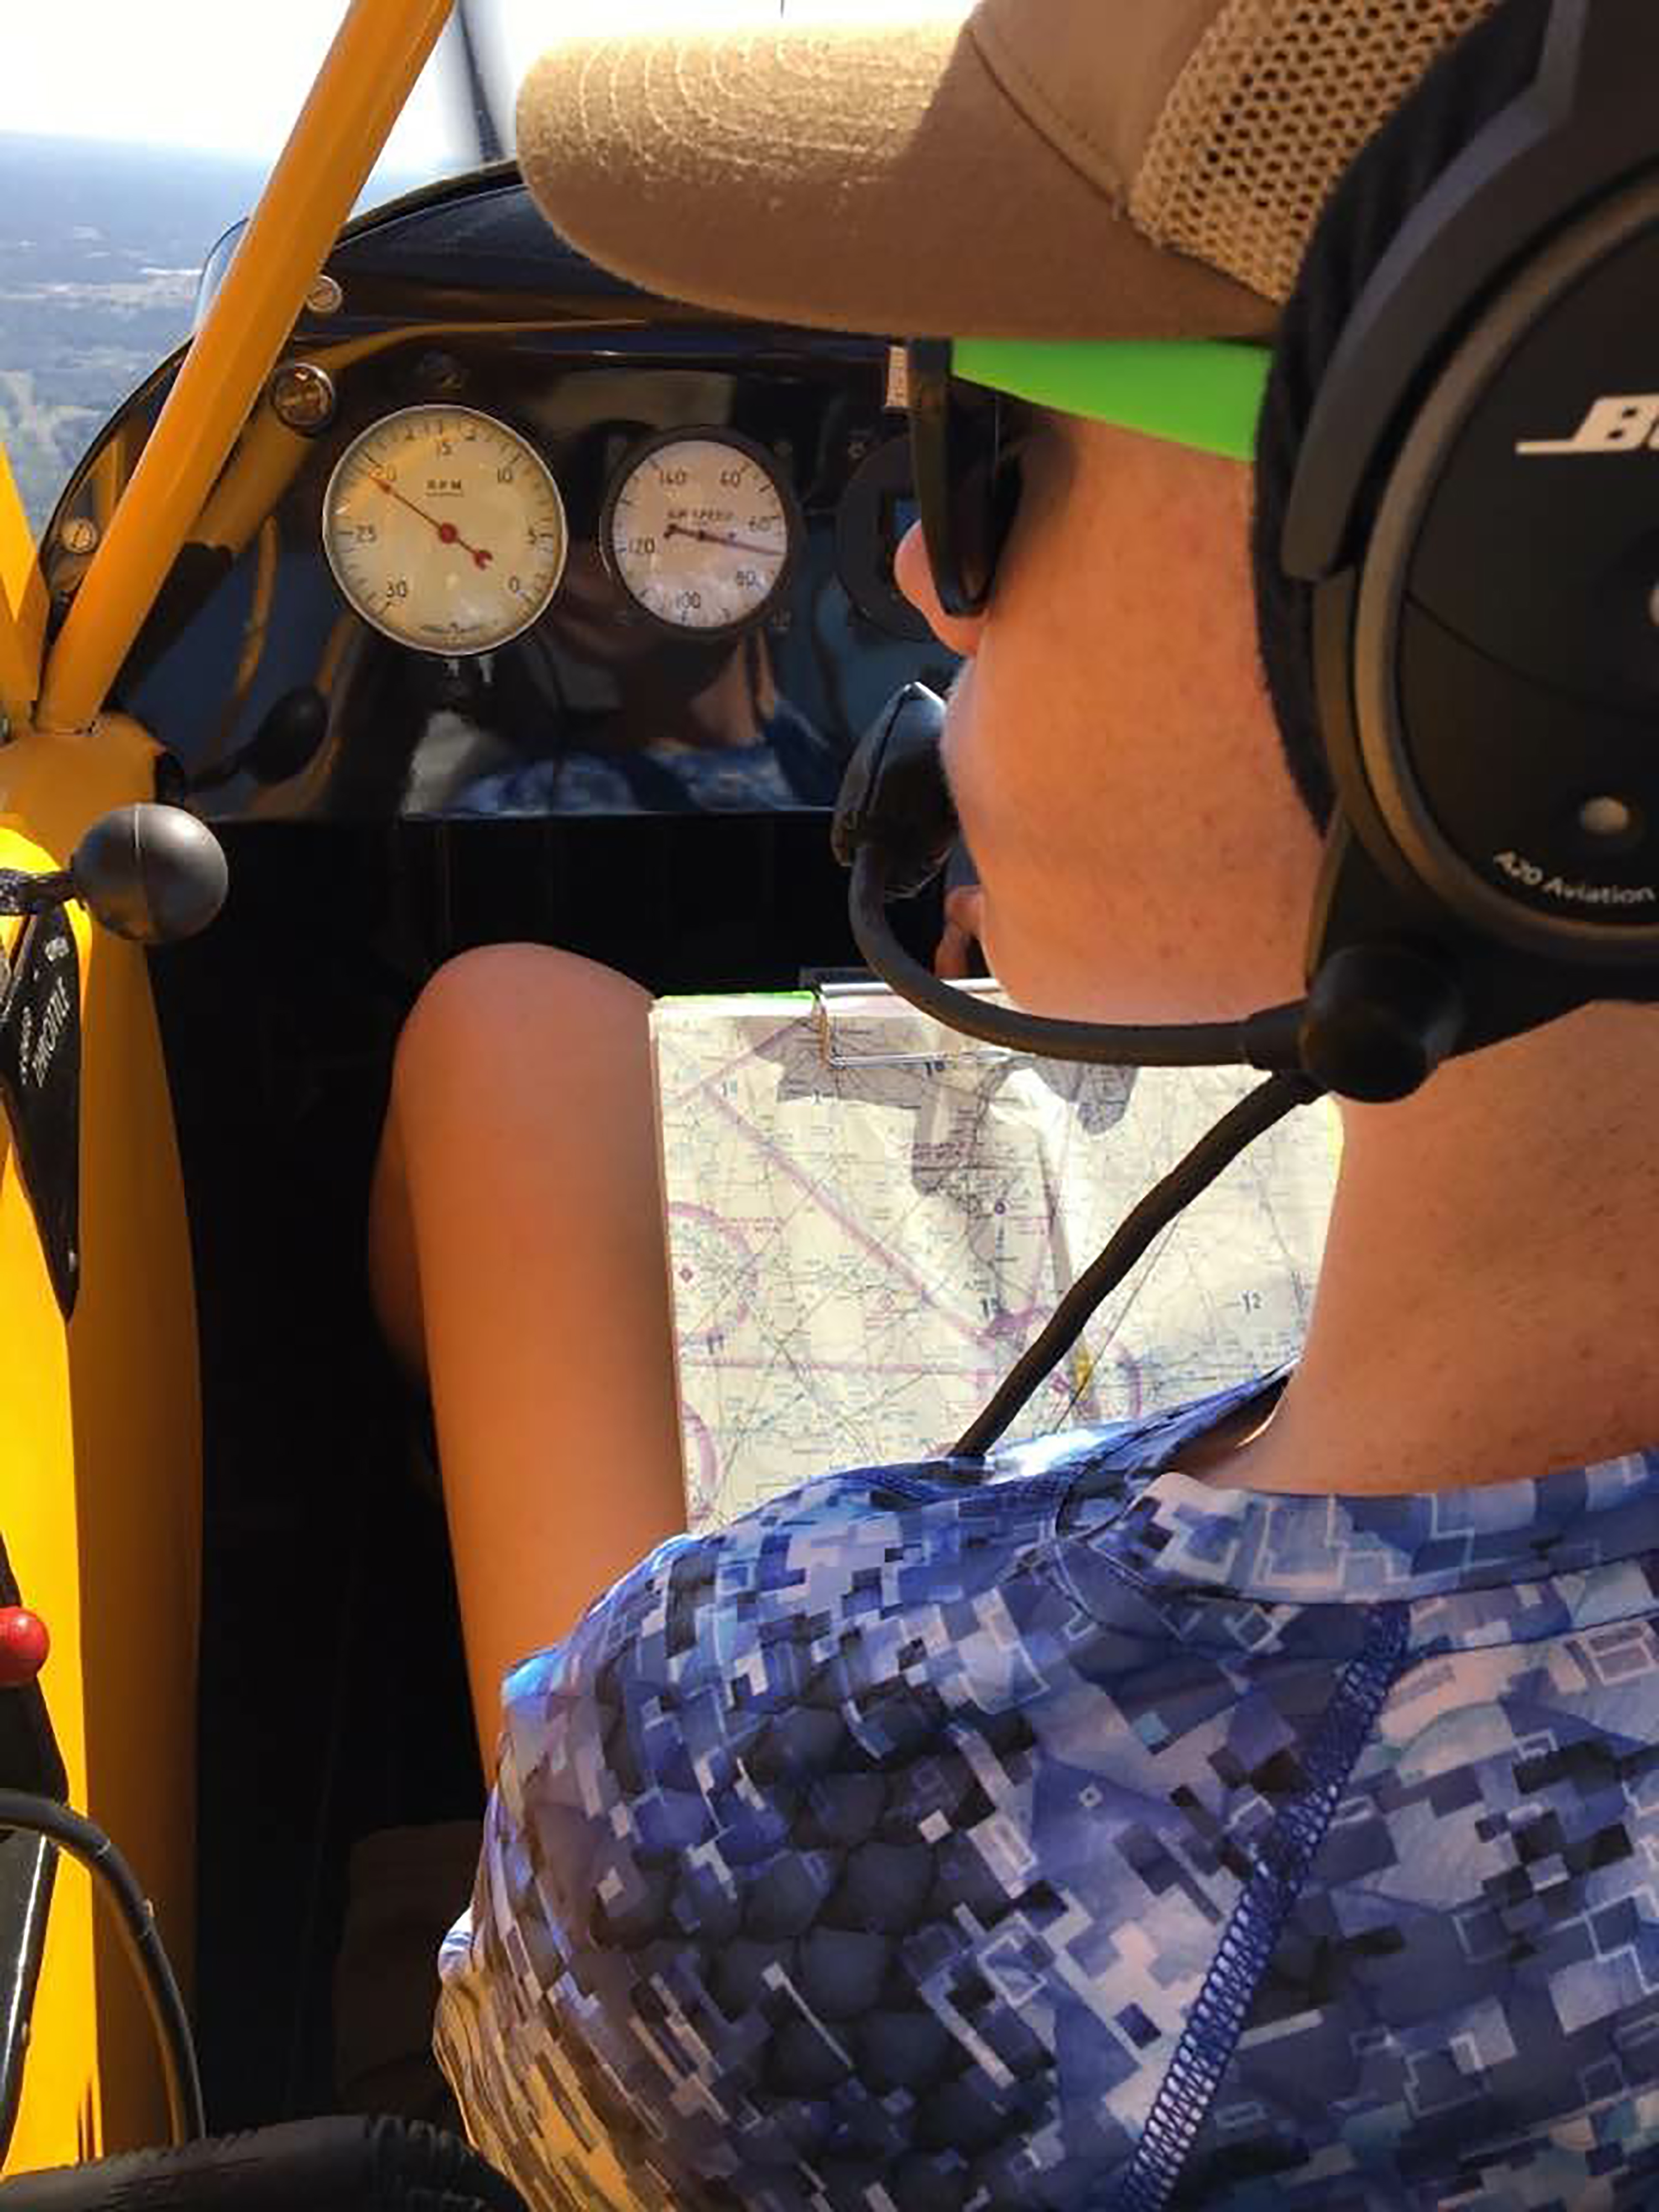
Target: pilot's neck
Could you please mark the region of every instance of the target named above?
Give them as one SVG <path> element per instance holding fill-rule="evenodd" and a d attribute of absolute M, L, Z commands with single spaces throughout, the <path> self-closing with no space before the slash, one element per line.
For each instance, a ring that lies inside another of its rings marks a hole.
<path fill-rule="evenodd" d="M 1444 1067 L 1415 1098 L 1391 1107 L 1345 1108 L 1343 1164 L 1310 1334 L 1297 1371 L 1267 1427 L 1234 1452 L 1212 1455 L 1206 1479 L 1264 1489 L 1344 1492 L 1433 1490 L 1538 1476 L 1659 1444 L 1659 1012 L 1598 1006 L 1542 1030 Z"/>

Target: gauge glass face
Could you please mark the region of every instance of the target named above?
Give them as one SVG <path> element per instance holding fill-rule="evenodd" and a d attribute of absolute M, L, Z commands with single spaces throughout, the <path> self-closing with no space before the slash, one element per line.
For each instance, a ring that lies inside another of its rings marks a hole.
<path fill-rule="evenodd" d="M 609 510 L 608 549 L 614 572 L 644 611 L 675 629 L 705 632 L 738 628 L 761 617 L 779 592 L 791 550 L 790 515 L 785 494 L 769 460 L 759 451 L 719 434 L 678 436 L 650 447 L 633 463 L 617 489 Z"/>
<path fill-rule="evenodd" d="M 337 581 L 356 612 L 384 634 L 411 649 L 448 655 L 476 654 L 497 647 L 525 630 L 547 608 L 561 581 L 568 550 L 568 526 L 559 489 L 544 463 L 516 432 L 491 416 L 450 405 L 401 410 L 371 426 L 355 441 L 335 468 L 325 501 L 324 544 Z"/>

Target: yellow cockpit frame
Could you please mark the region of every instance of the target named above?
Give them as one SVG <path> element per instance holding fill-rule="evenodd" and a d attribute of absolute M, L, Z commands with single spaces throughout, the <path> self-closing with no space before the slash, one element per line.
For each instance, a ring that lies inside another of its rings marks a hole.
<path fill-rule="evenodd" d="M 193 1911 L 196 1631 L 200 1524 L 200 1415 L 194 1311 L 184 1194 L 144 957 L 70 909 L 82 972 L 81 1298 L 65 1323 L 47 1274 L 3 1116 L 0 1116 L 0 1528 L 22 1596 L 49 1620 L 54 1644 L 42 1681 L 75 1804 L 112 1834 L 153 1895 L 164 1936 L 187 1984 Z M 446 23 L 453 0 L 354 0 L 62 625 L 51 638 L 46 586 L 3 450 L 0 448 L 0 869 L 61 867 L 89 822 L 111 807 L 155 797 L 155 742 L 105 702 L 143 621 L 250 417 L 303 302 Z M 53 2166 L 166 2137 L 167 2112 L 143 1999 L 78 1868 L 59 1867 L 18 2118 L 4 2171 Z M 0 919 L 0 952 L 15 950 L 21 925 Z"/>

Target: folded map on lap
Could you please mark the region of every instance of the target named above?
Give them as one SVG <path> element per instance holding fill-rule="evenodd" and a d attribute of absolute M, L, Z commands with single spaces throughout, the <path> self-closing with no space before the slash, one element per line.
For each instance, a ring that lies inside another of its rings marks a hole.
<path fill-rule="evenodd" d="M 933 1455 L 965 1428 L 1129 1210 L 1261 1077 L 1251 1070 L 1127 1070 L 1077 1066 L 1009 1053 L 959 1036 L 873 984 L 792 994 L 663 1000 L 652 1017 L 689 1513 L 694 1531 L 725 1524 L 765 1498 L 835 1468 L 894 1462 Z M 1322 1248 L 1339 1149 L 1334 1109 L 1325 1102 L 1293 1115 L 1259 1140 L 1164 1233 L 1103 1306 L 1073 1352 L 1039 1389 L 1010 1436 L 1021 1438 L 1155 1411 L 1279 1366 L 1299 1350 Z"/>

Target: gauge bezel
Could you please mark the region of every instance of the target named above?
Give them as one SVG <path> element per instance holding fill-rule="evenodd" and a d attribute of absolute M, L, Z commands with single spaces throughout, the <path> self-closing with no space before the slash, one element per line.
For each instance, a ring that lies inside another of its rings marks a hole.
<path fill-rule="evenodd" d="M 532 435 L 512 422 L 474 405 L 434 398 L 380 414 L 349 439 L 331 470 L 323 495 L 319 535 L 331 574 L 351 612 L 380 635 L 404 650 L 433 659 L 471 659 L 500 650 L 524 635 L 546 615 L 557 597 L 568 568 L 573 540 L 568 510 L 556 476 Z M 365 441 L 407 417 L 438 416 L 474 421 L 512 440 L 539 469 L 551 493 L 562 528 L 562 544 L 552 580 L 535 609 L 514 628 L 482 643 L 423 644 L 398 633 L 366 607 L 337 562 L 331 527 L 336 494 L 342 474 Z"/>
<path fill-rule="evenodd" d="M 602 505 L 599 525 L 599 546 L 605 572 L 626 599 L 629 614 L 681 641 L 730 640 L 763 625 L 773 617 L 792 583 L 805 530 L 804 514 L 781 456 L 759 441 L 722 424 L 690 424 L 655 433 L 629 447 L 618 463 Z M 623 572 L 613 544 L 615 518 L 621 495 L 641 466 L 654 453 L 678 444 L 707 442 L 732 449 L 760 467 L 775 489 L 785 518 L 786 544 L 783 561 L 765 599 L 734 622 L 714 625 L 686 624 L 663 616 L 640 599 Z"/>

